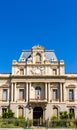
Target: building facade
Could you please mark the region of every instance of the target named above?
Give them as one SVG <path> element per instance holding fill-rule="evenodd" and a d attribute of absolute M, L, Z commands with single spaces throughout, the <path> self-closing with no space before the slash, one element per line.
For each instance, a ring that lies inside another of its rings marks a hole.
<path fill-rule="evenodd" d="M 58 61 L 54 51 L 50 50 L 45 50 L 44 47 L 40 46 L 33 46 L 31 50 L 27 50 L 23 51 L 22 52 L 18 61 L 14 60 L 13 59 L 12 66 L 12 73 L 10 74 L 0 74 L 0 114 L 1 116 L 3 112 L 8 110 L 10 108 L 14 112 L 16 117 L 23 116 L 27 119 L 37 120 L 41 120 L 39 121 L 42 122 L 48 119 L 50 120 L 53 116 L 58 116 L 60 111 L 65 111 L 72 112 L 75 114 L 75 118 L 77 118 L 77 74 L 66 74 L 65 72 L 65 68 L 64 61 L 62 60 Z"/>

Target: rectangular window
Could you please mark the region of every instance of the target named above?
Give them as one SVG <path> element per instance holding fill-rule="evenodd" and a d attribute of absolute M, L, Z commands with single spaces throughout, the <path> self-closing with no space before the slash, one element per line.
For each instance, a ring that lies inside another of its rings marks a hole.
<path fill-rule="evenodd" d="M 23 108 L 19 108 L 18 111 L 18 115 L 19 117 L 23 116 Z"/>
<path fill-rule="evenodd" d="M 75 109 L 71 108 L 70 107 L 69 112 L 74 114 L 74 110 Z"/>
<path fill-rule="evenodd" d="M 3 101 L 7 101 L 8 97 L 8 90 L 7 89 L 3 89 Z"/>
<path fill-rule="evenodd" d="M 4 112 L 7 112 L 7 108 L 2 108 L 2 116 Z"/>
<path fill-rule="evenodd" d="M 73 101 L 74 99 L 74 90 L 73 89 L 69 89 L 69 101 Z"/>
<path fill-rule="evenodd" d="M 57 75 L 57 70 L 55 69 L 53 69 L 53 75 Z"/>
<path fill-rule="evenodd" d="M 35 90 L 35 97 L 36 99 L 40 99 L 41 98 L 41 94 L 40 90 Z"/>
<path fill-rule="evenodd" d="M 19 89 L 19 100 L 24 100 L 24 89 Z"/>
<path fill-rule="evenodd" d="M 24 69 L 20 69 L 20 75 L 24 75 Z"/>
<path fill-rule="evenodd" d="M 53 89 L 53 100 L 58 100 L 58 89 Z"/>

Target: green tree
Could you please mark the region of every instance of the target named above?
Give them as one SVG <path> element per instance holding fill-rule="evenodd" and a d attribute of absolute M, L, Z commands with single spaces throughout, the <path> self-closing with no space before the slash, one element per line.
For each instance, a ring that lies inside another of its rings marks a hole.
<path fill-rule="evenodd" d="M 10 108 L 8 111 L 3 113 L 2 116 L 2 118 L 13 118 L 14 116 L 14 114 Z"/>
<path fill-rule="evenodd" d="M 62 112 L 60 112 L 60 119 L 68 119 L 69 117 L 69 113 L 66 111 Z"/>
<path fill-rule="evenodd" d="M 10 108 L 8 111 L 8 118 L 13 118 L 14 116 L 14 114 Z"/>

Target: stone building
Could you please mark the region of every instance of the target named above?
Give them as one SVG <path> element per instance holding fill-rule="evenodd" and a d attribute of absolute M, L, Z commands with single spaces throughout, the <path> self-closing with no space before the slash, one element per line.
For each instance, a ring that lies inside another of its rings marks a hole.
<path fill-rule="evenodd" d="M 35 121 L 40 120 L 41 120 L 42 123 L 44 120 L 51 119 L 53 115 L 54 116 L 58 116 L 60 111 L 65 111 L 72 112 L 75 114 L 75 118 L 77 118 L 77 74 L 66 74 L 65 72 L 65 68 L 64 61 L 62 60 L 58 61 L 54 51 L 52 50 L 45 50 L 44 47 L 40 46 L 33 46 L 31 50 L 23 50 L 18 61 L 14 60 L 13 59 L 12 66 L 12 73 L 10 74 L 0 74 L 0 114 L 1 116 L 3 112 L 8 110 L 10 108 L 14 112 L 16 117 L 23 116 L 27 119 L 31 119 Z"/>

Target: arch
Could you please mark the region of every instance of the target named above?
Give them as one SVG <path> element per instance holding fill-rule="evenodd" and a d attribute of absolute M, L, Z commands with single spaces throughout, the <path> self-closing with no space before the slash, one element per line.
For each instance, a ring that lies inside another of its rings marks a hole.
<path fill-rule="evenodd" d="M 42 107 L 34 107 L 33 112 L 33 125 L 35 126 L 44 124 L 43 123 L 43 111 Z"/>
<path fill-rule="evenodd" d="M 36 90 L 40 90 L 41 92 L 41 87 L 40 86 L 36 86 L 35 89 Z"/>
<path fill-rule="evenodd" d="M 24 110 L 23 106 L 20 106 L 19 104 L 18 109 L 18 117 L 23 117 L 24 115 Z"/>
<path fill-rule="evenodd" d="M 18 105 L 18 108 L 24 108 L 24 106 L 22 105 Z"/>
<path fill-rule="evenodd" d="M 53 116 L 54 116 L 58 117 L 59 113 L 59 111 L 60 107 L 56 105 L 54 105 L 53 108 Z"/>
<path fill-rule="evenodd" d="M 59 108 L 55 107 L 53 109 L 53 116 L 59 117 L 58 116 L 58 109 Z"/>
<path fill-rule="evenodd" d="M 75 118 L 75 110 L 72 106 L 69 110 L 70 116 L 70 118 Z"/>
<path fill-rule="evenodd" d="M 41 62 L 41 56 L 38 52 L 36 55 L 36 62 Z"/>

